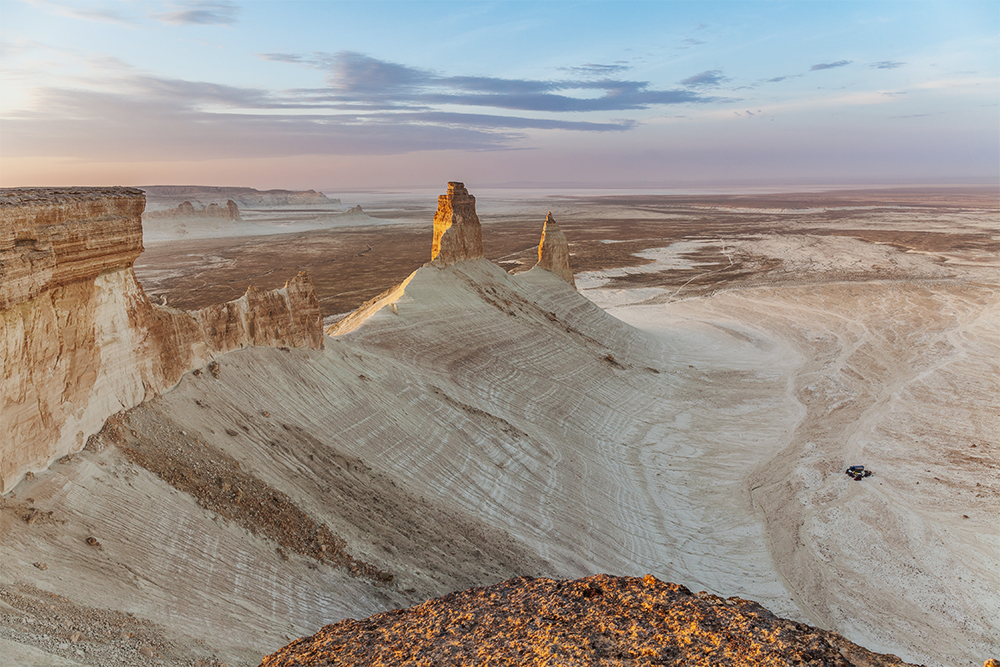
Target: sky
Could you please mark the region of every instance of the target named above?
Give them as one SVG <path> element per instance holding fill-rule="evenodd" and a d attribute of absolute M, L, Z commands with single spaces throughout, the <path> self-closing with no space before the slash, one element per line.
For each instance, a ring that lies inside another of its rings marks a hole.
<path fill-rule="evenodd" d="M 0 0 L 0 187 L 191 184 L 332 190 L 432 187 L 454 179 L 479 187 L 639 187 L 872 185 L 1000 182 L 1000 4 L 994 1 L 600 2 L 449 2 L 161 0 Z"/>

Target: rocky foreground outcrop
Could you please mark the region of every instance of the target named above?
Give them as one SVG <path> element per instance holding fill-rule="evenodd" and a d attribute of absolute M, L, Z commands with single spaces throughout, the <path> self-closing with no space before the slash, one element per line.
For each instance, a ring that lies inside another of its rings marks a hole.
<path fill-rule="evenodd" d="M 302 273 L 279 290 L 264 293 L 251 289 L 240 299 L 191 313 L 150 303 L 131 267 L 143 248 L 141 219 L 145 199 L 141 191 L 127 188 L 80 188 L 76 189 L 8 189 L 0 191 L 0 425 L 0 493 L 8 491 L 26 472 L 44 469 L 52 460 L 81 449 L 111 414 L 136 405 L 174 385 L 184 373 L 229 350 L 255 345 L 322 347 L 321 312 L 310 279 Z"/>
<path fill-rule="evenodd" d="M 777 617 L 755 602 L 734 597 L 726 599 L 706 593 L 694 594 L 683 586 L 662 582 L 650 575 L 640 578 L 597 575 L 575 580 L 516 578 L 490 586 L 453 593 L 407 609 L 386 612 L 363 620 L 347 620 L 325 627 L 313 636 L 300 639 L 265 658 L 260 667 L 390 666 L 421 665 L 475 666 L 488 665 L 599 665 L 756 666 L 813 665 L 827 667 L 907 665 L 895 656 L 873 653 L 833 633 Z"/>

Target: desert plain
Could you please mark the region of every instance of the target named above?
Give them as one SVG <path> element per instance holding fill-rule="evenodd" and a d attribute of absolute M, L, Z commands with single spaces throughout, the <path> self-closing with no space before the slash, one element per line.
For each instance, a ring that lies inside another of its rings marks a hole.
<path fill-rule="evenodd" d="M 310 274 L 327 325 L 410 277 L 406 287 L 349 333 L 327 338 L 322 350 L 249 348 L 224 355 L 213 368 L 186 375 L 174 389 L 115 419 L 84 449 L 33 475 L 0 499 L 0 655 L 15 655 L 24 664 L 257 665 L 264 655 L 322 626 L 516 576 L 652 575 L 697 590 L 755 600 L 779 615 L 840 633 L 860 645 L 926 665 L 975 665 L 1000 654 L 1000 272 L 1000 198 L 995 187 L 938 187 L 696 195 L 634 192 L 475 190 L 486 259 L 427 268 L 436 192 L 338 193 L 342 207 L 245 209 L 240 227 L 203 235 L 162 225 L 134 266 L 150 299 L 187 310 L 237 298 L 248 287 L 277 288 L 301 270 Z M 576 288 L 534 266 L 543 219 L 550 210 L 567 238 Z M 233 503 L 233 494 L 269 499 L 249 511 Z M 843 470 L 865 464 L 875 475 L 855 482 Z"/>

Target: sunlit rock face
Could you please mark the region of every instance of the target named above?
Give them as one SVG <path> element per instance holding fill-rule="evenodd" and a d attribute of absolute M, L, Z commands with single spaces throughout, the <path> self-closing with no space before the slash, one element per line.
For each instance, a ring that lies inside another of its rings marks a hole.
<path fill-rule="evenodd" d="M 317 634 L 299 640 L 265 658 L 260 667 L 445 664 L 469 667 L 482 664 L 609 665 L 790 665 L 890 667 L 907 665 L 895 656 L 870 652 L 837 634 L 777 617 L 755 602 L 734 597 L 726 599 L 705 593 L 694 594 L 683 586 L 662 582 L 649 575 L 643 578 L 596 575 L 582 579 L 562 581 L 521 577 L 490 586 L 453 593 L 404 610 L 389 611 L 363 620 L 350 619 L 322 628 Z"/>
<path fill-rule="evenodd" d="M 448 194 L 439 196 L 438 207 L 434 220 L 433 239 L 431 258 L 433 264 L 440 267 L 447 266 L 463 260 L 479 258 L 483 256 L 481 227 L 475 208 L 475 197 L 469 194 L 462 182 L 448 182 Z"/>
<path fill-rule="evenodd" d="M 554 273 L 575 287 L 574 277 L 570 264 L 568 245 L 565 235 L 552 216 L 551 212 L 548 212 L 543 228 L 542 236 L 539 245 L 537 266 Z"/>
<path fill-rule="evenodd" d="M 145 201 L 141 191 L 127 188 L 13 189 L 0 191 L 0 425 L 0 493 L 5 492 L 28 471 L 44 468 L 53 460 L 82 448 L 88 437 L 99 430 L 107 416 L 134 406 L 174 385 L 185 372 L 204 364 L 218 353 L 252 345 L 320 348 L 322 344 L 320 309 L 311 281 L 302 273 L 280 290 L 265 292 L 249 289 L 241 299 L 191 313 L 151 304 L 134 275 L 132 265 L 142 250 L 141 216 Z"/>

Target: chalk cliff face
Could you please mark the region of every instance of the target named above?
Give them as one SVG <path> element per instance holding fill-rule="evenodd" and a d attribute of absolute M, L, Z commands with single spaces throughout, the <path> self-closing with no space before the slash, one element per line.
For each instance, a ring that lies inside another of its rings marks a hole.
<path fill-rule="evenodd" d="M 481 258 L 483 254 L 482 245 L 481 225 L 475 209 L 475 197 L 469 194 L 462 182 L 449 182 L 447 194 L 439 196 L 438 207 L 434 220 L 433 237 L 431 259 L 433 264 L 440 267 L 448 266 L 462 260 Z"/>
<path fill-rule="evenodd" d="M 103 189 L 101 197 L 91 197 L 86 190 L 57 189 L 6 190 L 0 200 L 0 280 L 0 309 L 5 310 L 36 297 L 43 292 L 67 286 L 79 281 L 92 280 L 104 270 L 130 265 L 143 250 L 141 226 L 136 224 L 144 206 L 140 192 L 125 188 Z"/>
<path fill-rule="evenodd" d="M 0 493 L 5 492 L 28 471 L 42 469 L 52 460 L 82 448 L 89 436 L 98 431 L 107 417 L 172 387 L 185 372 L 204 364 L 219 353 L 250 345 L 322 347 L 320 308 L 308 277 L 302 273 L 280 290 L 261 292 L 251 289 L 239 300 L 191 313 L 151 304 L 133 274 L 132 264 L 142 250 L 143 192 L 128 188 L 84 189 L 17 189 L 0 191 L 0 425 Z"/>
<path fill-rule="evenodd" d="M 546 217 L 538 250 L 538 258 L 537 266 L 554 273 L 568 282 L 575 287 L 575 282 L 569 259 L 568 243 L 564 234 L 549 211 Z"/>

